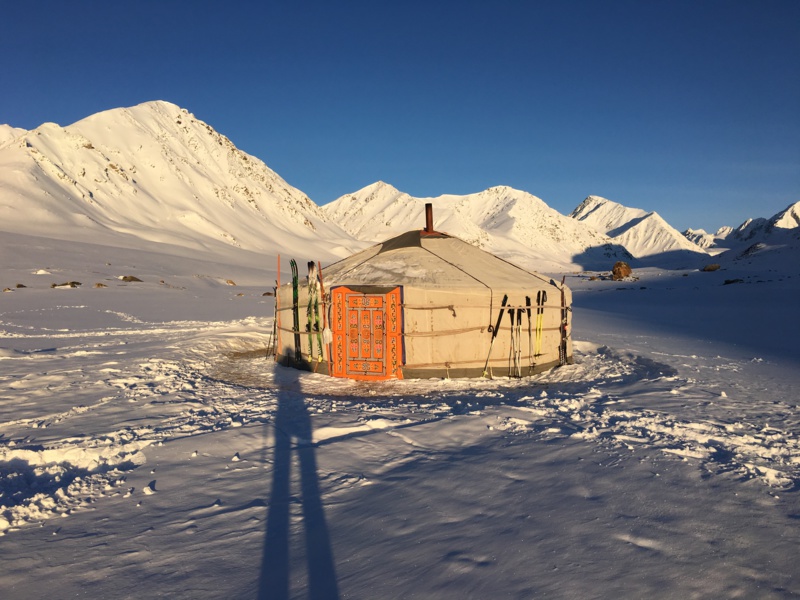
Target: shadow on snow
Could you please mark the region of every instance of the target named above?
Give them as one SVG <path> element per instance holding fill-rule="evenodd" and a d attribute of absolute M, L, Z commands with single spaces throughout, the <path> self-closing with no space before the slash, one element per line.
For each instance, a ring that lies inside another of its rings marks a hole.
<path fill-rule="evenodd" d="M 322 501 L 316 462 L 316 449 L 312 442 L 311 420 L 303 395 L 288 389 L 280 389 L 278 393 L 278 405 L 274 421 L 275 436 L 272 483 L 267 515 L 267 525 L 259 584 L 258 598 L 264 600 L 287 600 L 290 596 L 290 570 L 291 504 L 299 502 L 302 508 L 302 520 L 308 576 L 308 597 L 312 599 L 337 599 L 339 595 L 333 552 Z M 292 495 L 292 476 L 293 453 L 299 468 L 300 498 Z M 301 372 L 286 368 L 287 377 L 299 378 Z"/>

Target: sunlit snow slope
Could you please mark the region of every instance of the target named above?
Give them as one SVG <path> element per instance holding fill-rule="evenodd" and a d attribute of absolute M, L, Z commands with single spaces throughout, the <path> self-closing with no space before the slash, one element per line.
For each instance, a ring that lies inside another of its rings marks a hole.
<path fill-rule="evenodd" d="M 577 221 L 560 214 L 540 199 L 526 192 L 503 186 L 494 187 L 478 193 L 466 195 L 444 195 L 433 198 L 412 197 L 383 182 L 377 182 L 358 191 L 341 197 L 323 208 L 327 215 L 360 240 L 377 242 L 406 231 L 424 228 L 424 205 L 431 202 L 434 212 L 434 228 L 452 235 L 523 265 L 545 271 L 581 268 L 609 268 L 614 260 L 631 258 L 625 250 L 615 245 L 607 236 Z"/>
<path fill-rule="evenodd" d="M 0 131 L 0 228 L 5 231 L 126 247 L 139 247 L 143 241 L 168 244 L 193 251 L 237 248 L 270 254 L 299 248 L 322 259 L 345 256 L 361 246 L 330 220 L 306 195 L 286 182 L 260 160 L 237 149 L 231 141 L 187 111 L 167 102 L 158 101 L 98 113 L 65 128 L 48 122 L 30 132 L 5 126 Z"/>
<path fill-rule="evenodd" d="M 617 243 L 623 246 L 634 256 L 640 259 L 657 257 L 661 263 L 690 262 L 708 255 L 704 249 L 693 243 L 672 227 L 657 212 L 648 212 L 640 209 L 626 207 L 618 203 L 596 196 L 589 196 L 570 214 L 572 218 L 588 225 L 609 236 Z"/>
<path fill-rule="evenodd" d="M 739 256 L 762 250 L 766 247 L 795 247 L 800 239 L 800 202 L 796 202 L 769 218 L 752 218 L 748 219 L 736 228 L 728 227 L 721 228 L 714 234 L 709 234 L 702 230 L 695 230 L 689 229 L 682 233 L 687 239 L 715 254 L 728 250 L 730 254 Z"/>

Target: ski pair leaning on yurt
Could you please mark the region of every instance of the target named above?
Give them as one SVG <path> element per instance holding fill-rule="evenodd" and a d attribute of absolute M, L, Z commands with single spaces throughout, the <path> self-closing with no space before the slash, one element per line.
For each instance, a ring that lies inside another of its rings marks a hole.
<path fill-rule="evenodd" d="M 275 347 L 276 359 L 282 364 L 339 377 L 363 380 L 399 378 L 528 376 L 572 361 L 571 320 L 571 292 L 565 284 L 523 269 L 459 239 L 434 230 L 431 205 L 426 205 L 426 228 L 408 232 L 375 245 L 320 270 L 311 269 L 308 282 L 279 286 L 276 313 L 278 341 Z M 299 313 L 312 310 L 316 301 L 318 314 L 310 314 L 301 332 Z M 317 298 L 312 297 L 322 280 L 324 285 Z M 320 315 L 325 323 L 325 336 L 320 333 Z M 324 337 L 322 346 L 316 342 Z"/>

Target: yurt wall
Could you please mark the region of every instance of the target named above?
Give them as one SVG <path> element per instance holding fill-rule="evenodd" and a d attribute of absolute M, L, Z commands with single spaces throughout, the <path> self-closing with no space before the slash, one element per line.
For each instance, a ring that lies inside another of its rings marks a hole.
<path fill-rule="evenodd" d="M 404 373 L 406 377 L 447 376 L 454 377 L 481 377 L 487 364 L 490 374 L 501 376 L 526 376 L 551 368 L 560 362 L 561 329 L 562 311 L 560 290 L 551 285 L 545 302 L 541 303 L 543 289 L 509 293 L 505 309 L 501 306 L 502 300 L 499 294 L 476 290 L 458 293 L 435 290 L 405 289 L 405 350 L 406 362 Z M 568 337 L 565 359 L 571 361 L 572 352 L 571 341 Z M 492 331 L 496 326 L 502 308 L 502 312 L 496 336 L 492 343 Z M 571 312 L 567 311 L 568 331 L 571 326 Z M 565 300 L 570 307 L 571 297 L 566 289 Z M 541 301 L 537 307 L 537 296 Z"/>
<path fill-rule="evenodd" d="M 409 378 L 442 377 L 481 377 L 488 360 L 489 374 L 496 376 L 527 376 L 553 367 L 561 362 L 562 333 L 561 324 L 563 313 L 561 291 L 554 285 L 543 285 L 538 289 L 508 292 L 506 307 L 502 306 L 502 295 L 485 288 L 449 290 L 440 288 L 428 289 L 415 286 L 338 286 L 333 282 L 332 290 L 363 293 L 365 298 L 385 297 L 393 289 L 400 290 L 398 305 L 403 313 L 394 323 L 402 332 L 400 343 L 390 347 L 391 320 L 383 312 L 384 342 L 373 339 L 373 349 L 354 350 L 356 356 L 366 352 L 371 360 L 377 357 L 387 363 L 391 351 L 396 353 L 401 371 L 393 371 L 391 365 L 385 365 L 385 375 Z M 292 295 L 291 285 L 284 285 L 278 290 L 279 321 L 277 353 L 281 363 L 328 374 L 329 359 L 333 361 L 330 374 L 345 377 L 381 379 L 380 374 L 370 374 L 368 368 L 362 373 L 348 346 L 350 328 L 375 327 L 374 318 L 366 317 L 366 310 L 360 310 L 357 324 L 340 323 L 341 336 L 331 346 L 325 345 L 321 361 L 317 331 L 313 331 L 309 345 L 306 311 L 308 296 L 305 278 L 301 278 L 298 294 L 299 336 L 302 360 L 295 365 L 295 338 L 293 330 Z M 569 335 L 566 340 L 565 362 L 572 361 L 572 343 Z M 328 313 L 330 329 L 335 329 L 337 313 L 333 307 Z M 567 307 L 572 305 L 571 291 L 565 287 L 564 299 Z M 495 339 L 492 344 L 492 332 L 502 309 L 502 315 Z M 566 311 L 567 331 L 571 331 L 572 321 L 571 311 Z M 322 301 L 320 297 L 320 333 L 324 324 Z M 345 308 L 338 316 L 339 321 L 347 321 Z M 381 338 L 376 329 L 372 334 L 373 338 Z M 337 355 L 336 343 L 342 349 Z M 365 317 L 370 325 L 361 322 Z"/>

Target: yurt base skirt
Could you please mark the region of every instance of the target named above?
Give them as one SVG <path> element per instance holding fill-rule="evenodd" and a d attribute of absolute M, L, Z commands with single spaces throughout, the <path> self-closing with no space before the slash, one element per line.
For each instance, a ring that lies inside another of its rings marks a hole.
<path fill-rule="evenodd" d="M 450 367 L 446 365 L 439 365 L 420 367 L 412 366 L 401 366 L 402 379 L 436 379 L 449 378 L 447 379 L 494 377 L 529 377 L 552 369 L 560 365 L 559 360 L 532 365 L 525 365 L 515 369 L 507 364 L 499 365 L 491 365 L 485 374 L 483 366 L 466 366 Z M 315 358 L 310 361 L 304 358 L 297 361 L 292 357 L 285 355 L 278 355 L 277 362 L 283 366 L 326 375 L 330 375 L 327 360 L 319 361 Z M 371 377 L 367 374 L 351 378 L 356 379 L 366 379 L 379 380 L 394 379 L 397 377 L 383 377 L 379 376 Z M 568 356 L 565 364 L 573 364 L 573 356 Z"/>

